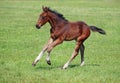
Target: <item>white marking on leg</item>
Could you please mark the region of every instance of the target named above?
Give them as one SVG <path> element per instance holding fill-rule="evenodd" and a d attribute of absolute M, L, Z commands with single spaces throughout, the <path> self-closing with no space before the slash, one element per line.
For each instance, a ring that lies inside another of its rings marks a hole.
<path fill-rule="evenodd" d="M 37 62 L 41 59 L 44 53 L 47 49 L 49 45 L 54 41 L 52 40 L 54 39 L 50 38 L 47 44 L 46 46 L 45 44 L 45 46 L 38 56 L 36 58 L 33 63 L 33 66 L 35 66 Z"/>
<path fill-rule="evenodd" d="M 84 61 L 83 61 L 80 66 L 83 66 L 84 65 Z"/>
<path fill-rule="evenodd" d="M 46 61 L 50 61 L 50 54 L 49 52 L 46 58 Z"/>
<path fill-rule="evenodd" d="M 41 51 L 39 55 L 37 57 L 34 62 L 35 62 L 35 63 L 39 61 L 43 55 L 44 51 Z"/>
<path fill-rule="evenodd" d="M 49 52 L 46 58 L 46 61 L 48 65 L 51 65 L 50 57 L 50 53 Z"/>
<path fill-rule="evenodd" d="M 68 61 L 63 67 L 63 69 L 66 69 L 68 66 L 70 62 Z"/>

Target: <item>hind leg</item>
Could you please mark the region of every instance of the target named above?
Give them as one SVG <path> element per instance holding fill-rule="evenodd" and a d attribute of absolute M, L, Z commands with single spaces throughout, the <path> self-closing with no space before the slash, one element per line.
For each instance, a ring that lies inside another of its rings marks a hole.
<path fill-rule="evenodd" d="M 63 69 L 66 69 L 72 60 L 76 57 L 78 53 L 82 42 L 80 41 L 81 42 L 77 42 L 75 49 L 72 55 L 69 60 L 68 60 L 66 64 L 64 64 Z"/>
<path fill-rule="evenodd" d="M 80 47 L 81 60 L 81 66 L 85 65 L 84 64 L 84 53 L 85 47 L 82 43 Z"/>

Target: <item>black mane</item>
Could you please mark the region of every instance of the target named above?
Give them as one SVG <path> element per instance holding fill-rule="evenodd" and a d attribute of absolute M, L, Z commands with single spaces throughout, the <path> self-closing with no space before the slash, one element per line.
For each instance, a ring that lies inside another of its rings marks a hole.
<path fill-rule="evenodd" d="M 61 14 L 56 11 L 52 10 L 49 8 L 49 11 L 55 14 L 59 17 L 66 21 L 69 21 L 62 15 L 64 14 Z"/>

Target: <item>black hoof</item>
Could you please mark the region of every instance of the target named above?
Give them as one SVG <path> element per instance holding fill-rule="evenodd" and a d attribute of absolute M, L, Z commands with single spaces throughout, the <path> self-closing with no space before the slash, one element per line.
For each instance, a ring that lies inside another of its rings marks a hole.
<path fill-rule="evenodd" d="M 34 66 L 36 66 L 36 63 L 34 62 L 31 64 Z"/>
<path fill-rule="evenodd" d="M 48 63 L 46 64 L 51 65 L 51 62 L 49 61 L 46 62 Z"/>
<path fill-rule="evenodd" d="M 37 65 L 33 63 L 32 65 L 35 66 Z"/>
<path fill-rule="evenodd" d="M 63 68 L 63 65 L 61 68 L 62 70 L 66 70 L 68 68 Z"/>

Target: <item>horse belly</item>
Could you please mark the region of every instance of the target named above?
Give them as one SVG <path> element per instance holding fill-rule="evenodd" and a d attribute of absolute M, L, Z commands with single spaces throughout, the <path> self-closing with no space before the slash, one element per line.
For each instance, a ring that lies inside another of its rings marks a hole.
<path fill-rule="evenodd" d="M 72 40 L 76 40 L 77 38 L 80 34 L 78 31 L 74 31 L 76 32 L 73 32 L 66 34 L 66 36 L 65 40 L 68 41 Z"/>

